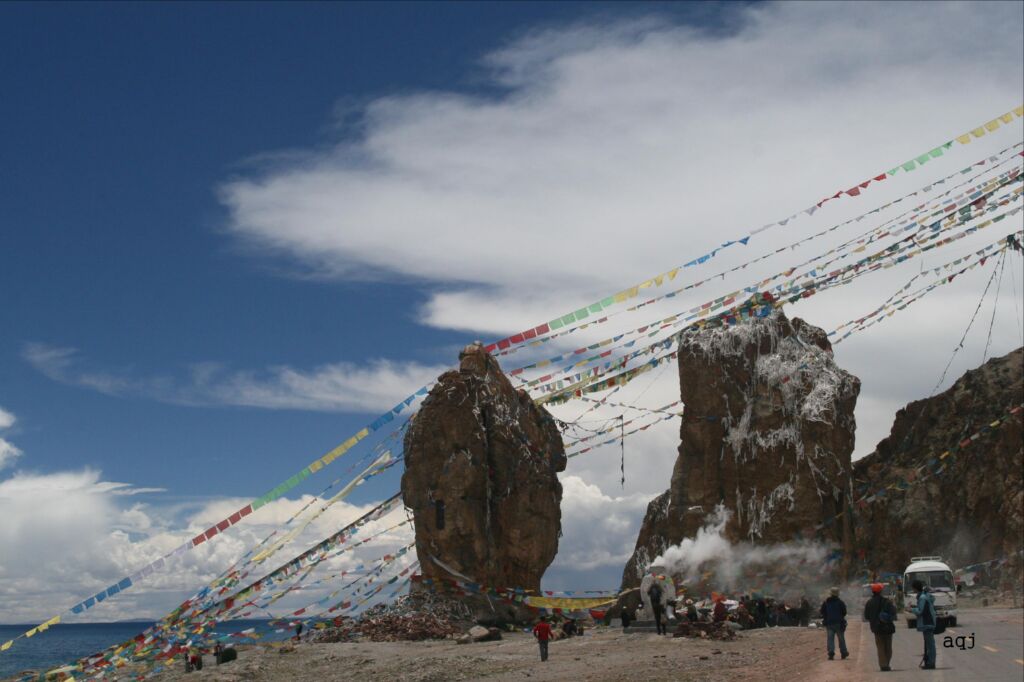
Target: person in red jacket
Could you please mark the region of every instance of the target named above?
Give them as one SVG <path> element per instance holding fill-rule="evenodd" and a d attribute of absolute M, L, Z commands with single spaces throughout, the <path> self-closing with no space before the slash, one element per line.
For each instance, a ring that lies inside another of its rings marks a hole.
<path fill-rule="evenodd" d="M 548 643 L 551 637 L 552 633 L 550 625 L 547 621 L 546 615 L 533 627 L 533 634 L 539 643 L 541 662 L 546 661 L 548 657 Z"/>
<path fill-rule="evenodd" d="M 720 596 L 715 598 L 715 604 L 713 610 L 713 622 L 717 623 L 725 621 L 728 616 L 728 610 L 724 603 L 724 598 Z"/>

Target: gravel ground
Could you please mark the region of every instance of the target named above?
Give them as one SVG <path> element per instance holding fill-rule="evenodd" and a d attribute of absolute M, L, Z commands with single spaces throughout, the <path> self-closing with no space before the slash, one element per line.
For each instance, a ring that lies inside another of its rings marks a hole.
<path fill-rule="evenodd" d="M 203 671 L 187 675 L 188 681 L 295 680 L 398 680 L 425 682 L 457 680 L 605 680 L 647 682 L 675 680 L 794 680 L 810 675 L 808 661 L 824 656 L 824 633 L 819 629 L 781 628 L 742 633 L 736 641 L 711 641 L 657 636 L 653 634 L 625 634 L 615 628 L 590 630 L 585 636 L 551 643 L 549 661 L 540 663 L 537 645 L 530 635 L 522 633 L 507 634 L 502 641 L 458 645 L 450 641 L 378 643 L 291 644 L 258 646 L 242 650 L 237 661 L 218 667 L 208 665 Z M 172 670 L 160 675 L 158 680 L 177 680 L 185 675 L 183 671 Z"/>

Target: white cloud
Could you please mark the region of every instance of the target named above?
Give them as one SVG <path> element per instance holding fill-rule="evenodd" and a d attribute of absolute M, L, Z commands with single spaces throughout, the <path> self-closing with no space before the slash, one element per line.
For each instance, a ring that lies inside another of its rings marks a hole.
<path fill-rule="evenodd" d="M 14 460 L 22 454 L 21 450 L 3 437 L 0 437 L 0 470 L 12 464 Z M 13 426 L 16 420 L 15 416 L 11 413 L 0 407 L 0 431 L 6 430 Z"/>
<path fill-rule="evenodd" d="M 103 481 L 99 472 L 87 469 L 46 474 L 17 474 L 0 482 L 0 546 L 5 547 L 0 566 L 0 622 L 26 622 L 45 619 L 104 588 L 168 552 L 245 504 L 247 499 L 219 499 L 184 507 L 136 503 L 126 505 L 118 494 L 133 489 L 125 484 Z M 282 498 L 269 504 L 218 537 L 169 562 L 164 569 L 144 579 L 124 593 L 95 606 L 79 619 L 89 620 L 158 617 L 175 607 L 184 597 L 210 581 L 309 502 L 310 496 L 295 499 Z M 255 573 L 265 572 L 364 514 L 372 507 L 339 503 L 332 507 Z M 376 541 L 324 564 L 309 582 L 329 572 L 373 560 L 411 541 L 411 531 L 406 526 L 388 533 Z M 300 592 L 278 604 L 276 614 L 322 597 L 326 590 Z M 358 537 L 366 537 L 404 519 L 399 511 L 364 527 Z"/>
<path fill-rule="evenodd" d="M 389 409 L 420 386 L 436 378 L 446 367 L 425 365 L 408 361 L 375 360 L 364 366 L 346 362 L 330 363 L 306 371 L 283 365 L 260 370 L 233 370 L 218 363 L 196 363 L 178 376 L 141 377 L 127 371 L 83 368 L 76 349 L 31 342 L 24 348 L 23 357 L 34 367 L 52 380 L 95 390 L 110 395 L 139 396 L 171 403 L 198 406 L 232 405 L 273 409 L 294 409 L 347 412 L 374 412 Z"/>
<path fill-rule="evenodd" d="M 423 311 L 426 323 L 492 331 L 515 331 L 691 258 L 725 238 L 802 208 L 838 187 L 846 188 L 1018 104 L 1021 97 L 1020 14 L 1013 5 L 968 3 L 943 5 L 792 3 L 746 9 L 738 33 L 722 36 L 653 19 L 625 24 L 587 24 L 535 33 L 484 58 L 500 96 L 437 92 L 382 97 L 367 106 L 358 133 L 327 150 L 224 185 L 221 196 L 231 213 L 230 227 L 237 235 L 339 278 L 408 277 L 431 283 L 438 289 Z"/>
<path fill-rule="evenodd" d="M 483 57 L 489 94 L 440 91 L 382 97 L 366 106 L 358 129 L 328 149 L 309 150 L 259 173 L 232 179 L 221 188 L 231 231 L 243 240 L 336 279 L 406 278 L 422 282 L 431 294 L 419 315 L 427 325 L 504 335 L 532 326 L 662 271 L 889 168 L 1016 106 L 1024 99 L 1024 68 L 1018 44 L 1023 21 L 1017 5 L 1003 3 L 818 3 L 763 4 L 737 11 L 735 31 L 711 33 L 656 17 L 624 23 L 589 22 L 535 32 Z M 889 430 L 894 407 L 928 394 L 924 386 L 944 365 L 985 283 L 974 273 L 837 349 L 839 363 L 862 379 L 857 453 L 866 454 Z M 944 158 L 870 186 L 860 198 L 830 202 L 814 215 L 755 236 L 747 246 L 730 248 L 702 268 L 684 271 L 679 281 L 691 282 L 850 218 L 938 179 L 1021 139 L 1024 127 L 1020 118 L 968 146 L 956 145 Z M 1020 216 L 917 261 L 790 307 L 787 313 L 828 329 L 870 311 L 924 264 L 938 265 L 1020 227 Z M 580 345 L 733 290 L 813 255 L 895 214 L 889 211 L 672 300 L 569 338 Z M 1019 342 L 1009 308 L 1022 300 L 1005 288 L 993 339 L 993 354 L 1005 353 Z M 947 381 L 981 360 L 975 352 Z M 524 353 L 502 361 L 507 368 L 533 356 Z M 555 342 L 542 347 L 546 355 L 568 346 Z"/>

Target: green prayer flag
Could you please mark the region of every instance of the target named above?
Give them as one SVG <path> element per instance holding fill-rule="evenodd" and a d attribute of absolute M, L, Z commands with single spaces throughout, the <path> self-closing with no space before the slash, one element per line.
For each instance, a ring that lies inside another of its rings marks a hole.
<path fill-rule="evenodd" d="M 589 306 L 589 312 L 594 313 L 600 313 L 602 309 L 601 303 L 594 303 Z"/>
<path fill-rule="evenodd" d="M 570 324 L 576 320 L 575 314 L 571 313 L 562 317 L 563 324 Z"/>
<path fill-rule="evenodd" d="M 614 297 L 607 297 L 600 302 L 602 307 L 605 308 L 612 306 L 614 303 Z"/>
<path fill-rule="evenodd" d="M 901 165 L 905 171 L 910 171 L 914 170 L 916 166 L 916 163 L 913 159 Z"/>
<path fill-rule="evenodd" d="M 589 312 L 588 312 L 587 308 L 582 308 L 576 311 L 575 311 L 574 315 L 576 320 L 580 320 L 585 318 L 589 316 Z"/>
<path fill-rule="evenodd" d="M 554 330 L 562 328 L 564 325 L 560 318 L 555 320 L 550 321 L 548 324 L 550 330 Z"/>
<path fill-rule="evenodd" d="M 940 146 L 930 151 L 929 153 L 932 158 L 937 158 L 943 154 L 943 147 Z"/>

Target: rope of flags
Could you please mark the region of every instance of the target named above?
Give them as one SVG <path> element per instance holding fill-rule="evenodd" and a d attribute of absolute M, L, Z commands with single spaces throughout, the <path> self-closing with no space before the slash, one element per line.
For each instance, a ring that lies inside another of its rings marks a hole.
<path fill-rule="evenodd" d="M 7 651 L 17 639 L 31 637 L 44 631 L 61 621 L 61 617 L 67 613 L 80 614 L 105 600 L 130 588 L 139 581 L 163 567 L 168 559 L 182 554 L 212 539 L 263 506 L 287 493 L 313 474 L 319 471 L 350 450 L 370 435 L 394 420 L 402 411 L 418 398 L 427 394 L 429 383 L 379 417 L 339 445 L 263 495 L 253 500 L 185 543 L 93 596 L 79 602 L 66 611 L 49 619 L 9 641 L 0 644 L 0 651 Z M 846 196 L 856 197 L 873 182 L 881 181 L 901 171 L 909 172 L 918 166 L 943 155 L 954 144 L 952 140 L 847 190 L 843 190 L 821 200 L 812 207 L 787 218 L 751 231 L 742 238 L 726 242 L 710 252 L 662 274 L 580 309 L 518 334 L 488 345 L 486 349 L 501 354 L 512 351 L 526 343 L 549 338 L 558 330 L 570 331 L 569 326 L 576 322 L 580 322 L 609 308 L 639 296 L 642 290 L 662 286 L 666 280 L 672 282 L 681 269 L 705 263 L 722 250 L 737 244 L 746 244 L 752 236 L 773 227 L 783 226 L 803 213 L 811 215 L 826 202 Z M 831 273 L 815 287 L 814 282 L 798 287 L 790 285 L 786 291 L 781 284 L 775 289 L 791 295 L 787 299 L 777 298 L 753 313 L 749 305 L 744 309 L 744 304 L 727 308 L 717 315 L 709 316 L 717 309 L 732 304 L 740 292 L 722 297 L 712 302 L 691 310 L 689 317 L 671 316 L 671 322 L 662 322 L 659 328 L 647 335 L 657 334 L 667 328 L 697 319 L 696 325 L 702 327 L 711 324 L 734 324 L 748 314 L 763 315 L 768 306 L 779 307 L 786 302 L 793 302 L 809 296 L 826 287 L 825 283 L 835 280 L 839 274 L 848 274 L 853 270 L 851 277 L 858 276 L 856 268 L 873 259 L 895 258 L 889 267 L 905 260 L 914 254 L 894 257 L 891 253 L 882 252 L 861 260 L 856 264 Z M 660 344 L 666 348 L 672 344 L 670 340 L 633 352 L 623 361 L 606 363 L 605 372 L 593 372 L 585 379 L 579 381 L 584 385 L 555 391 L 555 395 L 542 396 L 536 400 L 542 402 L 554 401 L 622 385 L 633 378 L 674 357 L 674 353 L 657 357 L 637 367 L 625 369 L 627 361 L 645 352 L 652 352 Z M 969 211 L 965 214 L 959 198 L 949 209 L 943 208 L 943 212 L 959 211 L 954 217 L 963 222 L 976 216 L 976 211 L 990 211 L 992 207 L 978 206 L 978 199 L 972 196 L 979 191 L 986 197 L 999 188 L 1014 180 L 1019 180 L 1019 170 L 1009 172 L 986 182 L 982 188 L 975 188 L 973 192 L 965 193 Z M 963 145 L 999 128 L 1001 124 L 1011 122 L 1014 116 L 1024 116 L 1024 107 L 1018 107 L 963 135 L 956 137 L 955 141 Z M 293 530 L 269 546 L 254 554 L 247 555 L 250 563 L 259 563 L 269 557 L 297 535 L 297 531 Z M 610 357 L 614 349 L 608 349 L 595 356 L 573 363 L 573 368 L 605 357 Z M 366 478 L 378 474 L 382 469 L 393 466 L 395 461 L 363 472 Z M 657 300 L 673 296 L 677 291 L 652 299 L 629 309 L 634 310 Z M 599 377 L 611 369 L 623 369 L 619 374 L 597 381 Z M 987 221 L 986 226 L 1015 213 L 1018 210 Z M 931 244 L 928 248 L 934 248 L 950 242 L 951 238 Z M 517 374 L 527 369 L 544 365 L 537 363 L 513 371 Z M 905 226 L 904 231 L 921 226 L 915 221 Z M 633 331 L 640 334 L 647 333 L 648 325 Z M 781 274 L 787 277 L 794 273 L 792 268 Z M 618 335 L 606 344 L 614 343 L 624 335 Z M 704 282 L 700 282 L 676 291 L 693 288 Z M 550 379 L 549 375 L 535 381 L 540 382 Z M 864 246 L 853 249 L 853 252 L 863 251 Z M 813 269 L 808 276 L 815 277 L 816 273 Z M 631 346 L 636 341 L 631 341 L 623 347 Z M 864 215 L 880 211 L 883 207 Z M 997 157 L 990 157 L 989 161 L 994 161 Z M 677 415 L 669 415 L 663 418 L 671 418 Z M 572 329 L 585 327 L 588 323 Z M 930 191 L 930 186 L 921 191 Z M 698 319 L 707 315 L 709 319 Z M 587 350 L 595 349 L 592 344 Z M 302 528 L 308 527 L 310 520 Z M 273 533 L 264 542 L 269 541 Z M 831 231 L 834 227 L 820 234 Z"/>
<path fill-rule="evenodd" d="M 796 293 L 805 298 L 804 293 L 816 285 L 820 287 L 845 275 L 849 275 L 848 281 L 875 269 L 891 267 L 931 249 L 946 245 L 1004 219 L 1008 215 L 1002 215 L 958 235 L 915 250 L 911 247 L 919 243 L 910 236 L 894 245 L 826 274 L 813 270 L 787 283 L 788 291 L 777 285 L 773 290 L 776 296 L 785 297 Z M 652 338 L 667 329 L 676 329 L 696 319 L 699 327 L 708 322 L 698 320 L 723 307 L 733 304 L 744 291 L 754 293 L 778 277 L 792 275 L 794 267 L 742 289 L 729 293 L 690 309 L 688 315 L 676 314 L 650 325 L 645 325 L 634 331 L 645 331 L 653 327 L 646 335 Z M 577 356 L 589 350 L 599 350 L 596 354 L 582 359 L 564 368 L 563 372 L 570 373 L 575 369 L 611 356 L 616 348 L 626 349 L 635 345 L 636 339 L 601 351 L 627 334 L 621 334 L 573 351 L 570 355 Z M 538 389 L 547 392 L 566 388 L 559 381 L 581 382 L 583 374 L 555 379 L 556 374 L 548 374 L 525 383 L 526 387 L 536 387 L 538 383 L 548 381 Z M 929 228 L 929 239 L 935 239 L 944 232 L 964 224 L 977 216 L 973 210 L 948 220 L 945 225 L 933 223 Z M 647 353 L 661 341 L 622 357 L 606 362 L 602 369 L 606 370 L 614 365 L 624 366 L 623 362 Z M 1005 202 L 986 204 L 983 210 L 990 212 Z M 814 277 L 811 281 L 798 286 L 797 282 L 804 277 Z M 1013 192 L 1011 201 L 1020 199 L 1019 188 Z M 727 319 L 731 311 L 727 309 L 717 317 Z M 1018 182 L 1023 178 L 1018 174 L 1010 182 Z M 545 366 L 548 361 L 541 361 L 533 366 Z M 881 259 L 889 259 L 892 263 L 880 264 Z M 799 298 L 790 298 L 788 302 L 794 302 Z"/>
<path fill-rule="evenodd" d="M 803 214 L 811 216 L 827 202 L 844 197 L 857 197 L 873 182 L 881 182 L 901 171 L 910 172 L 933 159 L 939 158 L 957 142 L 962 145 L 968 145 L 972 140 L 998 130 L 1002 124 L 1012 122 L 1015 115 L 1019 118 L 1024 116 L 1024 104 L 996 117 L 982 125 L 956 137 L 884 172 L 879 173 L 848 189 L 838 191 L 807 208 L 797 212 L 784 219 L 770 223 L 749 231 L 745 236 L 725 242 L 711 251 L 670 270 L 615 294 L 526 330 L 485 346 L 486 352 L 501 351 L 526 342 L 587 318 L 604 310 L 637 296 L 641 290 L 661 285 L 665 280 L 672 281 L 681 269 L 703 264 L 725 249 L 738 244 L 746 245 L 753 236 L 772 228 L 786 225 Z"/>
<path fill-rule="evenodd" d="M 812 263 L 816 260 L 847 249 L 854 244 L 870 243 L 878 239 L 921 225 L 922 211 L 930 204 L 940 201 L 965 184 L 970 184 L 989 171 L 1015 161 L 1024 153 L 1013 151 L 1024 146 L 1022 142 L 1009 147 L 986 159 L 981 160 L 953 174 L 868 212 L 748 261 L 690 284 L 656 296 L 636 305 L 581 324 L 496 353 L 498 356 L 514 353 L 528 346 L 536 346 L 594 325 L 606 323 L 609 319 L 622 312 L 632 312 L 721 278 L 778 254 L 792 249 L 893 206 L 906 199 L 931 190 L 954 177 L 972 172 L 977 167 L 992 164 L 991 168 L 954 187 L 920 206 L 888 220 L 881 225 L 833 248 L 824 254 L 812 258 L 751 286 L 755 288 L 762 288 L 773 280 Z M 585 348 L 509 371 L 510 376 L 517 376 L 521 371 L 547 365 L 595 348 L 593 344 Z M 967 189 L 952 199 L 955 207 L 960 207 L 962 199 L 976 195 L 969 201 L 974 201 L 978 191 L 986 187 L 992 179 L 979 185 Z M 1015 168 L 1000 175 L 997 179 L 1019 174 L 1020 168 Z M 899 228 L 890 231 L 890 226 L 897 221 L 901 223 Z M 636 333 L 640 330 L 630 330 L 616 339 Z M 1012 151 L 1013 155 L 1000 161 L 999 157 Z M 663 324 L 675 320 L 675 315 L 662 321 Z M 649 323 L 639 329 L 655 326 L 659 323 Z M 947 206 L 942 207 L 943 211 L 952 209 Z"/>

